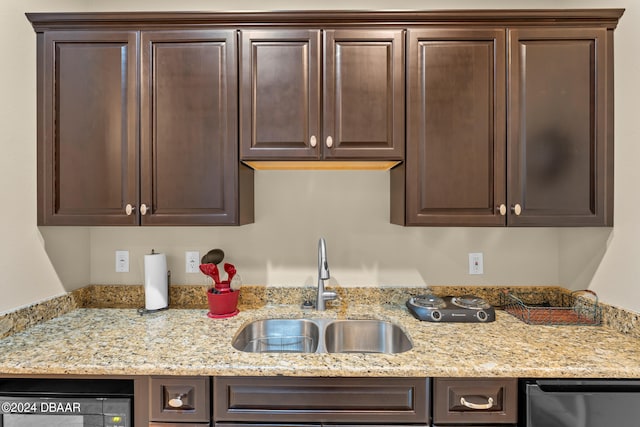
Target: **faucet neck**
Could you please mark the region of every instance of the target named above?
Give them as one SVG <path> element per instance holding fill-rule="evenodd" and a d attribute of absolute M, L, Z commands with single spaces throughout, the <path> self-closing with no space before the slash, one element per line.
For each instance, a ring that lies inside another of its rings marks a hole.
<path fill-rule="evenodd" d="M 325 310 L 325 300 L 332 300 L 337 298 L 337 294 L 335 292 L 325 291 L 324 286 L 324 280 L 328 280 L 330 278 L 330 274 L 327 259 L 326 243 L 324 238 L 320 238 L 318 246 L 318 285 L 316 303 L 316 310 Z"/>
<path fill-rule="evenodd" d="M 326 280 L 330 278 L 330 275 L 327 258 L 326 243 L 324 238 L 320 238 L 318 246 L 318 273 L 319 279 Z"/>

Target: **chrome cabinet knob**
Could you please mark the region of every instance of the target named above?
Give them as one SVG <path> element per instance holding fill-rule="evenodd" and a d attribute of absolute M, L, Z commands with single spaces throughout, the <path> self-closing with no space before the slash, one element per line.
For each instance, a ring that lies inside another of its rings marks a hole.
<path fill-rule="evenodd" d="M 329 149 L 330 148 L 333 146 L 333 138 L 330 136 L 329 135 L 326 139 L 326 145 Z"/>
<path fill-rule="evenodd" d="M 315 135 L 312 135 L 310 138 L 310 146 L 314 148 L 317 146 L 317 139 Z"/>
<path fill-rule="evenodd" d="M 497 207 L 497 210 L 501 216 L 505 216 L 507 212 L 507 209 L 505 204 L 502 204 Z"/>
<path fill-rule="evenodd" d="M 511 207 L 511 212 L 518 216 L 521 214 L 522 210 L 522 208 L 520 204 L 515 204 L 515 205 Z"/>
<path fill-rule="evenodd" d="M 127 216 L 131 216 L 135 209 L 135 207 L 130 204 L 127 204 L 125 208 L 125 212 Z"/>
<path fill-rule="evenodd" d="M 146 215 L 148 211 L 148 208 L 146 204 L 142 204 L 141 203 L 140 210 L 141 215 Z"/>

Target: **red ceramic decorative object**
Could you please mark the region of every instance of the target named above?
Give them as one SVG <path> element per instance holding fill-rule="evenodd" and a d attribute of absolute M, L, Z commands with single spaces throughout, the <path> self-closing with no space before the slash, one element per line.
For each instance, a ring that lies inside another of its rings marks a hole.
<path fill-rule="evenodd" d="M 237 309 L 238 299 L 240 291 L 233 291 L 229 289 L 229 292 L 219 293 L 207 292 L 207 295 L 209 310 L 208 316 L 212 318 L 222 318 L 231 317 L 237 314 L 240 311 Z"/>

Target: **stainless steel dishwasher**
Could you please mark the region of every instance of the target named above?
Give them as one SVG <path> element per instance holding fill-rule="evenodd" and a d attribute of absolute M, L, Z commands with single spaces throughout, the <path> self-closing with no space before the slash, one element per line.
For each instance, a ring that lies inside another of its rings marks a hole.
<path fill-rule="evenodd" d="M 523 381 L 522 386 L 524 393 L 524 427 L 530 427 L 638 427 L 640 423 L 640 380 L 583 380 L 555 379 L 553 380 L 531 380 Z"/>

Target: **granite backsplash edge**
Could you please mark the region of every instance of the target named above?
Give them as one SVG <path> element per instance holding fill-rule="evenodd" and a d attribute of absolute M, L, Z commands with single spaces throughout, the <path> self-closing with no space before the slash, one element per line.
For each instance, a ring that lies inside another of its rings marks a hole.
<path fill-rule="evenodd" d="M 140 308 L 144 306 L 144 287 L 137 285 L 90 285 L 59 296 L 11 311 L 0 315 L 0 338 L 3 338 L 79 308 Z M 328 286 L 339 294 L 339 300 L 333 304 L 403 305 L 410 296 L 431 293 L 442 296 L 451 295 L 473 294 L 482 297 L 494 306 L 501 306 L 500 296 L 508 289 L 515 289 L 519 292 L 535 292 L 545 294 L 571 293 L 569 290 L 556 286 L 439 286 L 417 287 L 363 287 L 345 288 L 337 286 Z M 301 303 L 315 298 L 315 287 L 286 287 L 251 285 L 243 285 L 240 294 L 239 307 L 246 310 L 271 305 Z M 640 314 L 599 302 L 603 326 L 631 336 L 640 338 Z M 181 309 L 207 309 L 206 285 L 171 285 L 169 289 L 170 308 Z"/>

